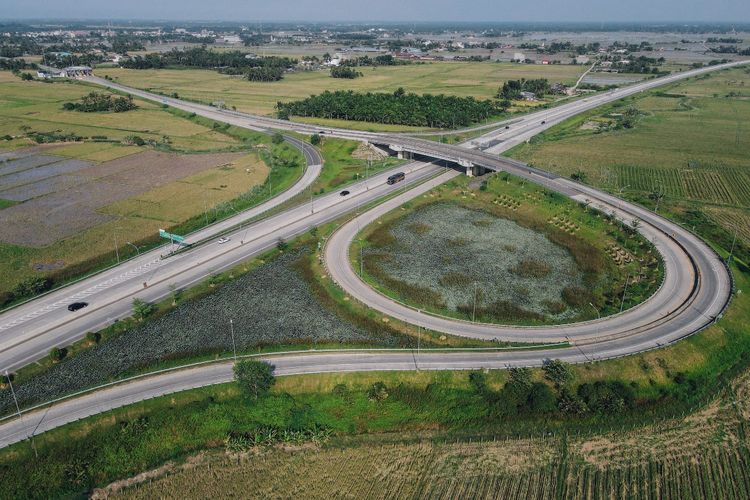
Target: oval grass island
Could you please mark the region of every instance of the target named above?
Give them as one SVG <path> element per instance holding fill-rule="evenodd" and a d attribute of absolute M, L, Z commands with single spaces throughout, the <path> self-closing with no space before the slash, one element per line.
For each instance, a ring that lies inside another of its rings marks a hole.
<path fill-rule="evenodd" d="M 623 225 L 615 219 L 505 173 L 480 180 L 457 178 L 390 213 L 362 231 L 350 249 L 353 266 L 367 283 L 384 295 L 420 310 L 461 320 L 510 325 L 538 325 L 574 323 L 613 314 L 634 306 L 651 296 L 661 284 L 663 269 L 661 258 L 651 244 L 632 227 Z"/>

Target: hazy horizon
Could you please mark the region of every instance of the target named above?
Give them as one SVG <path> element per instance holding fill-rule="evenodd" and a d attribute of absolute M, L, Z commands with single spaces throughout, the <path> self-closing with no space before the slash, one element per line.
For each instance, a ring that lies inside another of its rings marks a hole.
<path fill-rule="evenodd" d="M 565 4 L 552 0 L 541 0 L 532 6 L 507 1 L 471 0 L 460 2 L 445 0 L 414 0 L 407 2 L 396 0 L 381 0 L 377 2 L 365 2 L 361 0 L 277 0 L 273 2 L 249 2 L 238 0 L 216 0 L 212 2 L 193 0 L 164 0 L 158 3 L 144 0 L 132 0 L 128 3 L 87 0 L 80 0 L 74 3 L 58 1 L 33 0 L 12 1 L 5 8 L 0 21 L 37 20 L 85 21 L 102 20 L 248 22 L 341 22 L 364 23 L 376 22 L 503 23 L 564 23 L 568 22 L 595 23 L 745 23 L 750 22 L 750 0 L 716 0 L 709 2 L 702 0 L 633 0 L 624 4 L 609 5 L 599 0 L 579 0 Z"/>

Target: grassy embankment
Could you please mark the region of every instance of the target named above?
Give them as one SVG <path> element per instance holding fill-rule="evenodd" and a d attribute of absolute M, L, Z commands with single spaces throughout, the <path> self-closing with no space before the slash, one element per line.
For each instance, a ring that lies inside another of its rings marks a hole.
<path fill-rule="evenodd" d="M 159 244 L 156 229 L 166 228 L 178 233 L 187 233 L 214 221 L 259 203 L 290 186 L 302 174 L 303 162 L 301 154 L 286 144 L 273 145 L 269 137 L 236 127 L 231 127 L 163 108 L 147 101 L 135 100 L 140 109 L 123 113 L 84 113 L 62 110 L 62 103 L 76 100 L 91 91 L 91 87 L 72 82 L 23 82 L 8 72 L 0 72 L 0 115 L 3 119 L 0 135 L 18 136 L 10 141 L 0 141 L 0 146 L 12 149 L 34 145 L 29 138 L 35 132 L 53 132 L 81 136 L 83 141 L 53 146 L 47 153 L 99 163 L 153 149 L 166 152 L 189 153 L 245 152 L 249 153 L 230 164 L 215 167 L 104 207 L 100 211 L 115 218 L 45 247 L 35 248 L 0 243 L 0 293 L 7 293 L 18 283 L 30 277 L 46 275 L 59 283 L 115 262 L 115 233 L 121 259 L 134 255 L 136 250 L 124 242 L 129 241 L 144 249 Z M 57 271 L 40 272 L 33 269 L 32 263 L 55 261 L 65 261 L 65 267 Z M 126 137 L 135 135 L 157 143 L 153 146 L 122 145 Z M 281 166 L 276 163 L 290 160 L 296 162 L 293 167 Z M 0 204 L 0 209 L 16 203 Z"/>
<path fill-rule="evenodd" d="M 599 213 L 520 179 L 503 174 L 490 177 L 480 185 L 466 178 L 460 178 L 409 203 L 363 230 L 364 279 L 382 293 L 416 307 L 435 313 L 468 320 L 502 323 L 537 324 L 586 320 L 614 313 L 640 303 L 652 294 L 661 283 L 663 272 L 660 259 L 646 240 Z M 462 205 L 475 213 L 490 216 L 466 222 L 460 228 L 471 227 L 460 239 L 454 234 L 432 235 L 437 229 L 420 221 L 420 213 L 437 206 Z M 420 259 L 412 265 L 418 267 L 422 262 L 428 275 L 431 268 L 453 270 L 428 282 L 416 283 L 409 268 L 399 274 L 401 254 L 408 251 L 394 234 L 394 229 L 403 232 L 406 239 L 417 241 L 420 249 L 411 248 Z M 524 240 L 534 232 L 544 234 L 547 244 L 566 250 L 574 261 L 569 263 L 571 269 L 549 259 L 543 250 L 530 250 Z M 499 232 L 497 241 L 483 241 L 495 217 L 518 223 Z M 353 268 L 360 269 L 360 244 L 355 242 L 351 250 Z M 493 266 L 517 261 L 508 275 L 504 269 L 490 270 Z M 476 309 L 465 292 L 476 285 Z M 518 229 L 519 243 L 508 234 L 514 226 Z M 536 295 L 545 295 L 544 310 L 540 309 Z M 463 259 L 467 249 L 478 254 L 473 259 Z M 551 286 L 559 288 L 557 295 L 546 297 Z M 494 256 L 484 264 L 475 264 L 486 255 Z M 505 297 L 505 289 L 512 289 L 512 299 Z M 464 293 L 457 305 L 452 297 Z M 628 278 L 628 293 L 622 294 Z"/>

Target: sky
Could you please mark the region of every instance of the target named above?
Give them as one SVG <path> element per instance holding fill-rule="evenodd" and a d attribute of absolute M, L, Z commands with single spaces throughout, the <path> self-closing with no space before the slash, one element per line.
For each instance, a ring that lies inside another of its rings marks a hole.
<path fill-rule="evenodd" d="M 0 21 L 16 19 L 116 19 L 230 21 L 469 21 L 496 22 L 531 21 L 547 22 L 588 21 L 719 21 L 743 23 L 750 22 L 750 0 L 537 0 L 533 2 L 516 0 L 232 0 L 0 0 Z"/>

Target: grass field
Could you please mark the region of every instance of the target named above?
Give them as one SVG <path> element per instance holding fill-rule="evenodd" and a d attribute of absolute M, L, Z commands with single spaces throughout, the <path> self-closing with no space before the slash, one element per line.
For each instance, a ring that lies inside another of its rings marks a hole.
<path fill-rule="evenodd" d="M 84 113 L 62 110 L 62 103 L 76 100 L 95 89 L 79 82 L 25 82 L 8 72 L 0 72 L 0 137 L 7 134 L 16 138 L 9 141 L 0 139 L 0 153 L 37 145 L 27 137 L 34 132 L 72 133 L 84 138 L 81 142 L 49 144 L 39 147 L 39 152 L 92 163 L 86 171 L 97 178 L 98 166 L 105 169 L 112 160 L 127 163 L 152 149 L 163 155 L 228 152 L 237 152 L 236 158 L 218 165 L 207 161 L 202 171 L 168 182 L 155 182 L 165 173 L 158 170 L 153 174 L 154 187 L 146 186 L 132 197 L 96 207 L 101 223 L 41 247 L 33 247 L 0 243 L 0 302 L 14 299 L 7 294 L 22 280 L 46 274 L 56 281 L 65 280 L 116 260 L 116 244 L 121 258 L 135 253 L 128 241 L 140 246 L 152 245 L 159 240 L 154 236 L 159 228 L 171 228 L 178 232 L 188 232 L 266 199 L 269 195 L 268 182 L 275 194 L 292 184 L 302 172 L 302 156 L 288 145 L 272 145 L 269 137 L 234 127 L 228 127 L 172 110 L 166 110 L 155 104 L 137 100 L 138 109 L 124 113 Z M 62 174 L 42 181 L 60 183 L 60 191 L 50 193 L 58 198 L 70 188 L 81 188 L 74 183 L 71 187 Z M 270 166 L 273 155 L 297 159 L 294 168 Z M 152 147 L 126 145 L 121 142 L 133 134 L 153 143 Z M 34 270 L 34 265 L 46 266 L 51 263 L 56 270 L 41 272 Z M 10 200 L 2 200 L 0 210 L 18 205 Z M 42 196 L 28 201 L 44 206 L 46 197 Z M 10 210 L 23 210 L 23 203 Z M 198 161 L 199 156 L 191 157 L 190 162 Z M 110 172 L 115 176 L 126 175 L 119 172 Z"/>
<path fill-rule="evenodd" d="M 252 82 L 206 70 L 148 70 L 100 69 L 95 72 L 100 76 L 109 75 L 120 83 L 165 94 L 176 92 L 183 98 L 208 103 L 222 99 L 227 106 L 236 106 L 237 110 L 266 115 L 274 113 L 276 102 L 298 100 L 324 91 L 347 90 L 381 92 L 392 92 L 401 86 L 409 92 L 471 96 L 483 99 L 493 98 L 499 88 L 506 80 L 524 78 L 547 78 L 553 83 L 573 84 L 585 69 L 575 65 L 524 65 L 505 63 L 434 62 L 430 63 L 388 67 L 362 68 L 363 77 L 353 80 L 334 79 L 325 71 L 298 72 L 286 75 L 282 81 L 269 83 Z M 330 125 L 342 125 L 341 120 Z"/>
<path fill-rule="evenodd" d="M 750 207 L 750 129 L 747 125 L 750 115 L 750 69 L 734 69 L 676 84 L 587 114 L 568 121 L 511 152 L 514 156 L 546 169 L 568 175 L 578 171 L 584 172 L 587 182 L 628 196 L 654 208 L 656 199 L 662 194 L 661 208 L 678 212 L 698 207 L 731 232 L 735 230 L 749 242 L 746 223 Z M 613 116 L 630 107 L 637 109 L 641 115 L 633 128 L 598 132 L 595 125 L 611 120 Z"/>
<path fill-rule="evenodd" d="M 631 307 L 651 295 L 661 283 L 660 262 L 647 242 L 594 212 L 519 179 L 503 174 L 479 182 L 461 178 L 428 194 L 383 218 L 363 231 L 365 279 L 385 294 L 422 309 L 467 320 L 513 324 L 564 323 L 593 318 L 619 311 L 626 275 L 638 277 L 627 284 L 630 293 L 622 306 Z M 355 268 L 359 268 L 359 243 L 354 243 L 351 252 Z"/>

